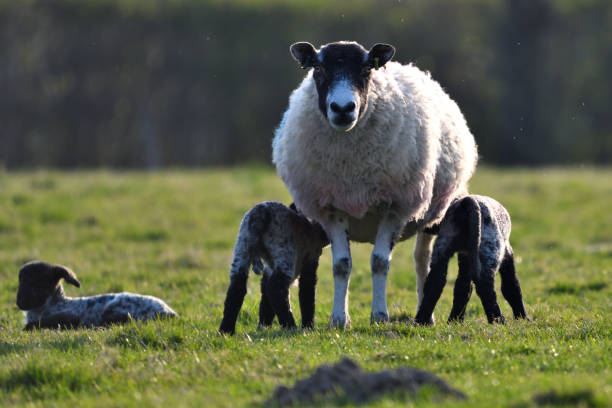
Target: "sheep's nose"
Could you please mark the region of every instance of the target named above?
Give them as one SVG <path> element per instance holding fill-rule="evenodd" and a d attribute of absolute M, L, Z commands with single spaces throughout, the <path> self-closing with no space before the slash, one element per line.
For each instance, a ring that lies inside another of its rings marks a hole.
<path fill-rule="evenodd" d="M 330 105 L 330 109 L 334 112 L 339 114 L 352 112 L 355 108 L 355 103 L 351 101 L 351 102 L 347 103 L 344 107 L 342 107 L 333 101 Z"/>

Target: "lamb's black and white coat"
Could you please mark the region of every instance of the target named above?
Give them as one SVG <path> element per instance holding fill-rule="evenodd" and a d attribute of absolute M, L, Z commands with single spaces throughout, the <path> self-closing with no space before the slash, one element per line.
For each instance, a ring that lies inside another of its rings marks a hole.
<path fill-rule="evenodd" d="M 386 298 L 386 283 L 393 245 L 417 233 L 414 254 L 419 304 L 428 269 L 433 237 L 424 230 L 439 221 L 454 198 L 467 194 L 467 183 L 476 165 L 477 155 L 474 139 L 458 106 L 428 74 L 413 66 L 390 61 L 396 51 L 391 45 L 377 43 L 368 51 L 356 42 L 334 42 L 316 49 L 309 43 L 302 42 L 292 45 L 290 51 L 303 68 L 312 68 L 290 96 L 288 108 L 276 132 L 273 143 L 273 163 L 297 205 L 307 216 L 321 223 L 331 240 L 334 278 L 334 301 L 331 317 L 332 325 L 343 326 L 349 323 L 348 302 L 348 287 L 352 265 L 349 240 L 374 243 L 371 259 L 372 291 L 371 321 L 389 320 Z"/>
<path fill-rule="evenodd" d="M 122 323 L 132 320 L 144 320 L 177 316 L 175 312 L 163 301 L 155 297 L 136 294 L 125 292 L 73 298 L 65 296 L 61 279 L 79 288 L 80 283 L 73 271 L 64 266 L 51 264 L 40 261 L 34 261 L 26 264 L 19 270 L 19 287 L 17 297 L 17 304 L 19 308 L 25 311 L 26 321 L 25 330 L 40 328 L 65 329 L 80 327 L 100 327 L 115 323 Z"/>
<path fill-rule="evenodd" d="M 520 286 L 516 275 L 513 251 L 509 241 L 511 229 L 511 221 L 507 210 L 498 202 L 490 197 L 475 195 L 469 195 L 454 202 L 449 208 L 439 226 L 438 236 L 434 245 L 430 269 L 424 288 L 424 296 L 414 321 L 419 324 L 432 324 L 432 313 L 445 285 L 448 263 L 453 254 L 457 252 L 459 269 L 454 291 L 453 305 L 448 321 L 463 320 L 466 307 L 471 294 L 473 281 L 484 308 L 489 323 L 504 323 L 504 318 L 497 302 L 494 286 L 494 277 L 498 269 L 502 280 L 501 287 L 502 293 L 511 306 L 515 318 L 527 318 Z"/>
<path fill-rule="evenodd" d="M 270 326 L 276 314 L 281 327 L 292 328 L 296 326 L 290 307 L 289 298 L 289 287 L 299 276 L 299 300 L 303 327 L 312 327 L 314 323 L 316 275 L 319 259 L 323 248 L 330 243 L 323 229 L 318 223 L 311 221 L 296 210 L 293 205 L 291 209 L 278 202 L 265 202 L 256 205 L 246 213 L 241 223 L 235 246 L 230 272 L 230 283 L 225 300 L 223 318 L 219 332 L 234 334 L 236 321 L 246 293 L 247 280 L 250 267 L 259 275 L 263 269 L 261 284 L 261 298 L 259 312 L 259 326 Z"/>

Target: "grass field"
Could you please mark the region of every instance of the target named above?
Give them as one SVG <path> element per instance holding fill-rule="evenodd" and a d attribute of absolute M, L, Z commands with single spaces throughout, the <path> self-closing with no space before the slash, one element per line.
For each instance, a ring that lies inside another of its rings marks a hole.
<path fill-rule="evenodd" d="M 518 261 L 517 268 L 531 322 L 511 321 L 504 326 L 487 325 L 478 297 L 472 297 L 464 324 L 446 324 L 456 270 L 453 259 L 447 286 L 436 310 L 437 324 L 431 328 L 413 327 L 407 322 L 416 307 L 415 280 L 412 258 L 413 239 L 396 247 L 389 277 L 388 298 L 392 322 L 375 327 L 369 324 L 371 281 L 369 270 L 369 245 L 353 245 L 350 305 L 352 328 L 342 331 L 327 328 L 333 292 L 329 248 L 324 251 L 320 266 L 315 330 L 287 332 L 278 329 L 256 330 L 259 278 L 253 274 L 234 338 L 222 338 L 216 331 L 221 318 L 233 243 L 242 214 L 258 201 L 291 199 L 273 170 L 265 168 L 148 173 L 82 172 L 66 173 L 46 172 L 0 173 L 0 406 L 227 406 L 260 406 L 278 384 L 292 385 L 297 379 L 312 373 L 317 364 L 334 362 L 346 354 L 369 370 L 407 365 L 431 370 L 468 395 L 468 401 L 439 400 L 428 391 L 412 399 L 404 394 L 380 399 L 368 405 L 385 407 L 401 404 L 424 406 L 536 406 L 534 396 L 555 392 L 545 399 L 549 405 L 612 406 L 612 170 L 560 169 L 502 170 L 480 167 L 471 184 L 471 192 L 491 195 L 506 205 L 513 218 L 512 241 Z M 21 332 L 23 316 L 15 304 L 18 266 L 34 258 L 70 265 L 83 283 L 81 289 L 64 285 L 69 296 L 126 290 L 163 297 L 182 317 L 170 322 L 155 322 L 94 330 Z M 298 321 L 297 289 L 292 287 L 292 302 Z M 509 305 L 501 300 L 502 311 L 510 317 Z M 332 403 L 348 404 L 340 398 Z"/>

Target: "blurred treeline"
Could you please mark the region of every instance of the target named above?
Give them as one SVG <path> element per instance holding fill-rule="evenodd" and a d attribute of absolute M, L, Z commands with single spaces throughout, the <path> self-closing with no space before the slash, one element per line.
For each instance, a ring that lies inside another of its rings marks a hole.
<path fill-rule="evenodd" d="M 356 40 L 368 48 L 378 41 L 394 44 L 398 50 L 395 59 L 430 71 L 460 105 L 477 140 L 482 161 L 494 164 L 521 164 L 610 163 L 612 159 L 612 84 L 612 2 L 608 0 L 434 0 L 328 1 L 234 0 L 228 1 L 158 0 L 0 0 L 0 165 L 8 168 L 117 166 L 122 167 L 201 166 L 270 161 L 270 141 L 291 93 L 304 74 L 290 56 L 287 48 L 292 42 L 308 40 L 316 45 L 342 39 Z"/>

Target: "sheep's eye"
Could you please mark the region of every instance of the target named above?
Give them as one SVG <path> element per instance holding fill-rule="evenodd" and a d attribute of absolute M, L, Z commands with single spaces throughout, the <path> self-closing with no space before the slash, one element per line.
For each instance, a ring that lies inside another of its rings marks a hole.
<path fill-rule="evenodd" d="M 364 77 L 366 77 L 370 75 L 371 71 L 371 67 L 364 67 L 363 69 L 362 67 L 361 75 Z"/>
<path fill-rule="evenodd" d="M 316 65 L 315 67 L 314 65 L 314 73 L 317 74 L 323 74 L 323 70 L 321 66 L 320 65 Z"/>

